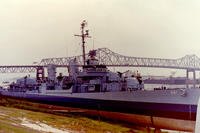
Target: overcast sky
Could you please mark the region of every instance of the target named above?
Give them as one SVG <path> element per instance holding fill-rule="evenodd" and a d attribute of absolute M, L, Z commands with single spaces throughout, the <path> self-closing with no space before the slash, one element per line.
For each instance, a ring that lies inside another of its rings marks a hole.
<path fill-rule="evenodd" d="M 200 1 L 198 0 L 114 0 L 34 0 L 0 0 L 0 48 L 1 52 L 0 61 L 0 65 L 13 64 L 31 64 L 35 61 L 39 61 L 43 58 L 52 57 L 59 57 L 76 55 L 81 53 L 80 40 L 72 35 L 80 33 L 80 24 L 83 20 L 87 20 L 90 33 L 93 38 L 87 41 L 87 51 L 94 46 L 95 48 L 106 47 L 120 54 L 131 56 L 165 58 L 179 58 L 184 56 L 187 54 L 195 54 L 200 57 Z"/>

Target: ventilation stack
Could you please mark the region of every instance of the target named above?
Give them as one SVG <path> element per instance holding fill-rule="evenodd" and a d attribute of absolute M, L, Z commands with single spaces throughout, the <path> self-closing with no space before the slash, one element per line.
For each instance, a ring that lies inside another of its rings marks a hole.
<path fill-rule="evenodd" d="M 36 81 L 40 83 L 44 80 L 44 67 L 37 67 L 36 72 Z"/>
<path fill-rule="evenodd" d="M 52 64 L 51 64 L 47 66 L 48 78 L 49 81 L 55 81 L 56 77 L 56 66 Z"/>

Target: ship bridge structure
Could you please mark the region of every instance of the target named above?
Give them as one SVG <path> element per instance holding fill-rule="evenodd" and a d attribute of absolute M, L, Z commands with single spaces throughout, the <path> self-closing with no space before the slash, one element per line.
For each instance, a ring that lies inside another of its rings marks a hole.
<path fill-rule="evenodd" d="M 150 67 L 155 68 L 182 69 L 186 70 L 186 75 L 187 79 L 189 76 L 189 72 L 193 72 L 193 78 L 195 81 L 196 77 L 195 72 L 200 70 L 200 58 L 195 55 L 187 55 L 181 58 L 176 59 L 172 59 L 152 58 L 138 57 L 126 56 L 116 53 L 107 48 L 100 48 L 95 50 L 96 52 L 96 58 L 99 60 L 100 64 L 106 65 L 110 67 Z M 83 60 L 82 55 L 78 55 L 80 56 L 65 57 L 57 58 L 49 58 L 43 59 L 36 65 L 16 65 L 4 66 L 0 66 L 0 73 L 20 73 L 25 72 L 23 73 L 37 72 L 41 71 L 43 67 L 44 68 L 51 64 L 55 65 L 57 67 L 67 67 L 72 59 L 76 59 L 78 63 L 78 65 L 82 66 L 83 64 Z M 86 57 L 88 57 L 88 54 L 86 54 Z"/>

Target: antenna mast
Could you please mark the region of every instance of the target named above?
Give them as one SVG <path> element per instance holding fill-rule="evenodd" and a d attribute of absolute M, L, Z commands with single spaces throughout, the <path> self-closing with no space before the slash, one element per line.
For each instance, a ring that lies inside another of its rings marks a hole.
<path fill-rule="evenodd" d="M 85 61 L 86 63 L 85 58 L 85 39 L 87 38 L 91 38 L 91 36 L 89 36 L 89 30 L 87 30 L 83 29 L 87 26 L 87 23 L 84 19 L 83 22 L 81 24 L 81 35 L 76 35 L 76 34 L 74 35 L 82 38 L 82 48 L 83 56 L 82 54 L 83 58 L 83 62 L 85 66 Z"/>

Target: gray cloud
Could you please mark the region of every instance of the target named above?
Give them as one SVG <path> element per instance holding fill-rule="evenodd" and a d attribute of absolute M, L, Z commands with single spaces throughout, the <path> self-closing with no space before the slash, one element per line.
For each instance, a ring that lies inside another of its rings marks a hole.
<path fill-rule="evenodd" d="M 149 57 L 176 58 L 189 54 L 196 54 L 200 57 L 200 48 L 199 44 L 200 40 L 199 36 L 200 30 L 200 2 L 197 0 L 190 1 L 184 0 L 156 0 L 152 1 L 144 0 L 109 0 L 105 2 L 104 0 L 58 0 L 40 0 L 36 1 L 28 0 L 2 0 L 0 3 L 0 34 L 1 64 L 29 64 L 36 60 L 38 62 L 41 58 L 52 57 L 57 57 L 69 55 L 80 54 L 79 49 L 80 51 L 79 39 L 74 37 L 73 34 L 81 32 L 79 30 L 80 22 L 85 18 L 88 22 L 88 27 L 94 39 L 95 47 L 107 47 L 119 53 L 127 55 Z M 93 39 L 88 40 L 87 49 L 92 48 L 93 46 Z"/>

